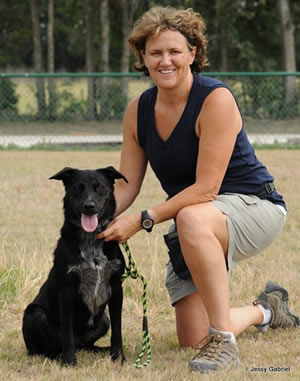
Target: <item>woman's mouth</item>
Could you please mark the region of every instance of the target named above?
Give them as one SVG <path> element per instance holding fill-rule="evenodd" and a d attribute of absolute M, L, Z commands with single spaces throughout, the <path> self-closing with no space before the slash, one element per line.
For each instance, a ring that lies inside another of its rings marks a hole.
<path fill-rule="evenodd" d="M 173 73 L 176 69 L 170 69 L 168 70 L 160 70 L 158 71 L 162 74 L 169 74 Z"/>

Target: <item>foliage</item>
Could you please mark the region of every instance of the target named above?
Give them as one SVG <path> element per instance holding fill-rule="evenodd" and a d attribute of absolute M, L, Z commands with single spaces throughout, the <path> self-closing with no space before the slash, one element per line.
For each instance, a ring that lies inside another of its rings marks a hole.
<path fill-rule="evenodd" d="M 93 117 L 89 118 L 88 107 L 90 100 L 87 93 L 87 78 L 78 76 L 73 80 L 61 80 L 60 77 L 55 77 L 55 113 L 50 113 L 49 93 L 46 93 L 45 109 L 42 116 L 39 120 L 50 121 L 66 121 L 79 122 L 90 120 L 95 120 L 103 122 L 113 120 L 118 121 L 122 120 L 128 100 L 136 96 L 149 87 L 150 83 L 142 78 L 138 81 L 124 82 L 125 77 L 112 78 L 112 77 L 95 78 L 94 109 Z M 300 77 L 297 77 L 297 92 L 294 102 L 287 104 L 285 100 L 285 81 L 286 77 L 282 76 L 251 74 L 242 76 L 237 73 L 226 77 L 219 75 L 219 79 L 231 87 L 239 103 L 243 115 L 258 119 L 275 119 L 294 118 L 300 114 Z M 18 79 L 16 84 L 7 78 L 0 78 L 0 101 L 1 121 L 14 121 L 27 122 L 37 120 L 37 95 L 33 81 L 27 78 Z"/>
<path fill-rule="evenodd" d="M 117 82 L 112 82 L 106 87 L 104 92 L 96 97 L 96 107 L 98 111 L 96 114 L 96 119 L 100 121 L 107 120 L 118 120 L 122 119 L 127 103 L 127 96 L 124 95 L 121 84 Z M 55 120 L 59 121 L 77 121 L 88 120 L 88 100 L 82 96 L 78 99 L 72 91 L 72 86 L 68 84 L 68 88 L 55 93 L 57 113 L 56 112 Z"/>
<path fill-rule="evenodd" d="M 117 82 L 112 82 L 114 83 L 109 84 L 104 94 L 101 94 L 99 98 L 100 108 L 99 120 L 108 120 L 115 119 L 119 120 L 123 118 L 124 111 L 126 107 L 127 103 L 127 98 L 123 93 L 121 85 Z"/>
<path fill-rule="evenodd" d="M 1 117 L 5 116 L 6 119 L 9 119 L 17 114 L 17 104 L 18 98 L 16 94 L 16 85 L 8 78 L 1 78 L 0 81 L 0 107 Z"/>
<path fill-rule="evenodd" d="M 191 8 L 201 13 L 207 24 L 209 66 L 206 71 L 216 72 L 224 70 L 229 71 L 282 71 L 281 40 L 281 31 L 276 0 L 216 0 L 212 1 L 196 0 L 139 0 L 134 16 L 135 20 L 151 7 L 158 5 Z M 4 0 L 0 3 L 0 70 L 9 71 L 33 67 L 33 44 L 32 27 L 30 17 L 23 17 L 30 14 L 29 0 L 10 1 Z M 54 11 L 55 71 L 86 71 L 86 32 L 82 0 L 62 0 L 55 2 Z M 247 89 L 247 115 L 277 119 L 288 115 L 281 107 L 284 102 L 284 85 L 280 84 L 277 90 L 272 88 L 271 81 L 262 80 L 259 84 L 243 83 L 243 98 Z M 24 116 L 25 119 L 40 119 L 59 120 L 88 119 L 89 102 L 94 100 L 78 99 L 68 91 L 57 95 L 57 112 L 52 113 L 47 104 L 49 93 L 45 93 L 46 101 L 41 95 L 39 100 L 43 106 L 36 116 L 30 115 Z M 110 70 L 118 72 L 121 68 L 122 46 L 122 13 L 121 0 L 109 0 L 110 44 Z M 108 87 L 104 95 L 95 95 L 96 102 L 95 111 L 96 118 L 100 120 L 121 119 L 126 103 L 126 97 L 116 83 Z M 92 9 L 94 18 L 92 43 L 95 53 L 93 70 L 99 71 L 101 59 L 99 54 L 101 43 L 100 7 L 98 1 L 86 0 L 86 4 Z M 47 72 L 47 43 L 48 1 L 38 2 L 39 9 L 41 40 L 44 65 L 43 69 Z M 289 0 L 295 31 L 296 58 L 299 68 L 300 60 L 300 4 L 298 0 Z M 10 103 L 4 110 L 10 119 L 17 119 L 16 106 L 13 90 L 9 90 L 11 98 L 1 101 Z M 129 10 L 135 4 L 136 0 L 125 0 Z M 289 114 L 297 115 L 295 104 L 290 107 Z M 264 96 L 266 91 L 271 98 L 271 102 Z M 0 103 L 0 108 L 3 114 L 4 106 Z M 131 55 L 131 64 L 134 59 Z M 0 97 L 4 94 L 0 91 Z"/>
<path fill-rule="evenodd" d="M 267 70 L 280 70 L 282 65 L 280 52 L 281 48 L 280 25 L 276 5 L 277 1 L 271 0 L 221 0 L 208 1 L 198 0 L 192 0 L 148 1 L 139 1 L 134 20 L 154 5 L 167 5 L 186 8 L 191 7 L 202 14 L 207 23 L 207 33 L 209 40 L 209 58 L 211 71 L 221 71 L 221 65 L 220 52 L 223 41 L 220 31 L 220 22 L 225 25 L 227 51 L 228 57 L 228 71 Z M 21 0 L 17 1 L 3 0 L 0 4 L 0 68 L 11 68 L 32 67 L 33 57 L 31 21 L 29 16 L 24 18 L 24 14 L 30 15 L 29 0 Z M 85 63 L 85 43 L 86 33 L 81 0 L 62 0 L 55 2 L 55 62 L 56 70 L 75 71 L 83 71 Z M 113 71 L 120 71 L 120 61 L 122 50 L 122 30 L 121 26 L 122 20 L 120 0 L 115 1 L 109 0 L 110 34 L 110 66 Z M 298 0 L 289 0 L 295 31 L 297 63 L 299 68 L 300 60 L 300 4 Z M 41 34 L 44 62 L 47 62 L 47 1 L 39 2 Z M 101 39 L 100 37 L 101 25 L 98 21 L 100 9 L 97 1 L 87 0 L 92 7 L 96 19 L 94 35 L 95 53 L 100 50 Z M 101 58 L 96 53 L 95 62 L 97 71 Z M 129 7 L 133 0 L 128 0 Z"/>
<path fill-rule="evenodd" d="M 22 67 L 29 67 L 32 63 L 32 41 L 31 20 L 29 16 L 24 17 L 24 15 L 30 15 L 29 2 L 28 0 L 15 1 L 5 0 L 1 0 L 0 5 L 0 67 L 11 67 L 15 68 Z"/>
<path fill-rule="evenodd" d="M 58 113 L 57 114 L 57 120 L 62 120 L 66 121 L 75 120 L 82 120 L 86 119 L 87 109 L 87 101 L 82 99 L 78 100 L 73 94 L 71 90 L 63 90 L 62 92 L 56 95 L 56 101 Z"/>
<path fill-rule="evenodd" d="M 253 78 L 246 78 L 242 83 L 244 95 L 243 99 L 247 99 L 244 105 L 245 110 L 244 115 L 246 116 L 250 116 L 256 119 L 264 118 L 267 119 L 281 119 L 289 115 L 288 110 L 284 103 L 284 83 L 282 78 L 275 80 L 271 77 L 268 78 L 264 77 L 254 81 Z"/>

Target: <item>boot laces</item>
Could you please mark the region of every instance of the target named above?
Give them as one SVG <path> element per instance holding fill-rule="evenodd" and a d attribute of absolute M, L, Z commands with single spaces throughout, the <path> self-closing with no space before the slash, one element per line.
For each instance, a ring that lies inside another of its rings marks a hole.
<path fill-rule="evenodd" d="M 205 345 L 201 348 L 199 353 L 196 357 L 200 356 L 208 360 L 214 359 L 218 353 L 222 350 L 220 346 L 222 338 L 220 335 L 214 336 L 216 335 L 211 335 L 206 338 L 207 341 Z"/>

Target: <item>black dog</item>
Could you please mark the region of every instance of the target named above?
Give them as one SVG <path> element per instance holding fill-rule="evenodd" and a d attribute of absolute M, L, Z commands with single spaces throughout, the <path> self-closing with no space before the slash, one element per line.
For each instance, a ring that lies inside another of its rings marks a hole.
<path fill-rule="evenodd" d="M 113 192 L 114 188 L 114 180 L 122 178 L 127 182 L 126 178 L 111 166 L 103 169 L 91 170 L 81 170 L 70 168 L 65 168 L 50 178 L 63 181 L 66 191 L 64 199 L 64 222 L 54 255 L 54 264 L 45 283 L 32 303 L 28 305 L 24 313 L 22 329 L 25 343 L 30 355 L 43 355 L 53 359 L 58 358 L 62 355 L 63 364 L 76 365 L 75 349 L 83 349 L 96 352 L 110 349 L 111 359 L 125 361 L 122 347 L 121 320 L 123 294 L 121 280 L 125 264 L 123 255 L 116 241 L 106 242 L 95 238 L 97 234 L 104 229 L 113 218 L 116 206 Z M 98 347 L 93 344 L 109 330 L 109 320 L 105 312 L 105 308 L 108 303 L 111 325 L 111 347 Z"/>

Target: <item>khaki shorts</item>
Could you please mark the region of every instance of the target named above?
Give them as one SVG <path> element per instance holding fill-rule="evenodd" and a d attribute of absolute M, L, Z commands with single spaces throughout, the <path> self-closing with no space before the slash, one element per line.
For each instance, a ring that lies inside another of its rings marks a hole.
<path fill-rule="evenodd" d="M 284 208 L 267 200 L 262 200 L 256 196 L 237 194 L 223 194 L 218 196 L 212 203 L 227 216 L 227 224 L 229 236 L 229 243 L 227 261 L 229 271 L 241 261 L 257 254 L 261 252 L 271 244 L 281 231 L 284 225 L 286 217 L 286 212 Z M 172 306 L 179 300 L 197 291 L 192 279 L 183 280 L 177 277 L 170 262 L 167 267 L 166 281 L 165 283 L 171 299 Z M 175 229 L 173 224 L 168 231 Z"/>

